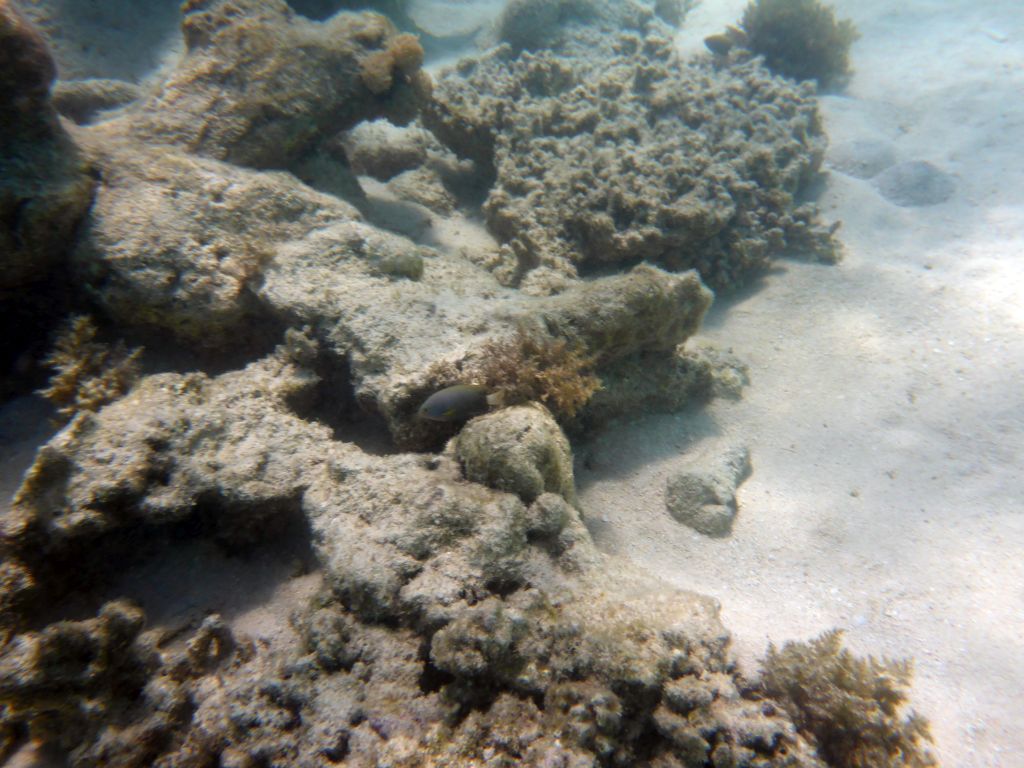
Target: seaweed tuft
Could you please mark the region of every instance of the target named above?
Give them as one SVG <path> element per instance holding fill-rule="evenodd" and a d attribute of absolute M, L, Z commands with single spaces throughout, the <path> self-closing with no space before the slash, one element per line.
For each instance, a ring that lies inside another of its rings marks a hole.
<path fill-rule="evenodd" d="M 820 756 L 833 768 L 930 768 L 939 765 L 925 745 L 932 741 L 927 720 L 912 712 L 906 717 L 901 716 L 912 676 L 911 661 L 857 657 L 842 646 L 842 630 L 833 629 L 808 642 L 788 642 L 779 650 L 770 645 L 763 668 L 762 685 L 768 695 L 782 702 L 799 730 L 816 740 Z"/>
<path fill-rule="evenodd" d="M 815 80 L 821 88 L 841 86 L 850 76 L 849 52 L 851 45 L 860 36 L 850 20 L 837 21 L 832 8 L 821 4 L 818 0 L 757 0 L 746 7 L 741 24 L 747 38 L 747 47 L 753 52 L 763 56 L 768 67 L 776 73 L 800 80 Z"/>
<path fill-rule="evenodd" d="M 512 337 L 488 341 L 480 351 L 481 359 L 474 369 L 475 378 L 489 389 L 503 405 L 512 405 L 535 401 L 544 403 L 559 421 L 570 420 L 601 386 L 600 379 L 592 372 L 595 361 L 583 348 L 563 339 L 531 332 L 520 326 Z"/>
<path fill-rule="evenodd" d="M 57 408 L 58 422 L 65 423 L 81 411 L 95 411 L 125 394 L 138 378 L 142 348 L 128 350 L 122 341 L 112 345 L 95 340 L 97 329 L 92 319 L 84 314 L 71 318 L 58 336 L 53 349 L 44 360 L 44 364 L 56 370 L 48 386 L 38 392 Z"/>

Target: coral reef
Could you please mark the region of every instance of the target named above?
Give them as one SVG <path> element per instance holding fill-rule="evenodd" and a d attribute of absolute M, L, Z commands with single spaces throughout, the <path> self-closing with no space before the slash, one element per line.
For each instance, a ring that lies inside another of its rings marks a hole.
<path fill-rule="evenodd" d="M 19 622 L 19 611 L 26 611 L 108 569 L 113 553 L 126 557 L 141 535 L 189 519 L 203 518 L 212 535 L 236 547 L 266 538 L 284 518 L 296 514 L 302 474 L 309 469 L 302 461 L 281 461 L 278 457 L 296 455 L 296 446 L 328 438 L 326 428 L 299 420 L 284 404 L 292 398 L 300 398 L 313 379 L 291 359 L 302 355 L 302 339 L 293 333 L 289 342 L 274 355 L 247 368 L 212 380 L 201 374 L 145 376 L 126 396 L 94 413 L 82 411 L 39 452 L 4 519 L 0 539 L 4 561 L 1 601 L 5 622 Z"/>
<path fill-rule="evenodd" d="M 744 446 L 736 446 L 710 461 L 703 457 L 694 457 L 688 462 L 690 466 L 675 473 L 667 480 L 665 494 L 666 509 L 673 518 L 708 536 L 721 537 L 729 534 L 737 512 L 736 489 L 751 473 L 749 450 Z"/>
<path fill-rule="evenodd" d="M 141 347 L 128 351 L 123 342 L 112 345 L 95 341 L 97 328 L 90 317 L 82 315 L 71 318 L 57 338 L 53 349 L 44 360 L 44 364 L 54 369 L 49 385 L 39 393 L 56 406 L 58 414 L 62 421 L 70 420 L 76 413 L 83 411 L 95 412 L 101 407 L 125 394 L 138 377 Z"/>
<path fill-rule="evenodd" d="M 65 746 L 69 765 L 78 768 L 141 768 L 151 766 L 194 768 L 212 765 L 253 765 L 263 761 L 308 760 L 337 746 L 340 726 L 331 723 L 329 714 L 315 712 L 314 682 L 284 664 L 294 660 L 274 653 L 255 654 L 255 643 L 234 636 L 220 616 L 210 615 L 180 642 L 158 631 L 141 632 L 144 618 L 139 609 L 120 601 L 105 604 L 94 619 L 54 623 L 42 631 L 20 634 L 0 652 L 0 697 L 14 716 L 28 721 L 31 736 L 45 744 Z M 303 715 L 317 727 L 314 739 L 301 719 Z M 314 741 L 303 752 L 304 740 Z"/>
<path fill-rule="evenodd" d="M 668 39 L 622 35 L 615 52 L 599 63 L 549 52 L 515 55 L 508 47 L 466 62 L 442 78 L 424 120 L 450 148 L 495 173 L 496 181 L 484 206 L 488 225 L 509 252 L 517 268 L 500 279 L 535 292 L 551 292 L 550 272 L 565 281 L 603 265 L 654 261 L 676 270 L 695 268 L 712 288 L 735 286 L 766 264 L 772 254 L 794 249 L 830 261 L 838 257 L 832 230 L 819 222 L 813 206 L 796 204 L 795 195 L 820 169 L 825 143 L 812 91 L 776 78 L 755 61 L 738 61 L 726 66 L 701 61 L 679 63 Z"/>
<path fill-rule="evenodd" d="M 64 621 L 51 624 L 41 631 L 21 634 L 5 645 L 0 655 L 0 701 L 4 702 L 10 716 L 28 724 L 30 738 L 71 750 L 94 739 L 99 731 L 129 716 L 135 698 L 143 689 L 159 665 L 152 639 L 139 637 L 145 620 L 141 610 L 124 602 L 114 602 L 104 606 L 96 618 L 78 622 Z"/>
<path fill-rule="evenodd" d="M 370 456 L 287 411 L 314 384 L 303 366 L 316 360 L 310 341 L 293 333 L 277 353 L 243 370 L 219 376 L 161 374 L 144 378 L 126 397 L 93 414 L 81 414 L 44 448 L 19 495 L 4 535 L 6 621 L 14 621 L 0 668 L 11 670 L 0 699 L 47 741 L 67 733 L 72 766 L 244 764 L 260 760 L 300 765 L 318 755 L 349 756 L 353 765 L 471 763 L 497 753 L 596 764 L 654 758 L 698 766 L 696 757 L 748 744 L 765 766 L 818 766 L 807 746 L 780 714 L 754 728 L 751 700 L 719 692 L 734 675 L 714 602 L 622 569 L 610 578 L 573 505 L 568 444 L 553 421 L 534 408 L 515 409 L 479 419 L 481 432 L 444 455 Z M 11 564 L 48 600 L 70 585 L 57 583 L 73 562 L 77 588 L 101 578 L 89 559 L 115 560 L 119 536 L 202 515 L 216 533 L 238 541 L 265 535 L 274 518 L 304 512 L 330 593 L 296 617 L 306 642 L 302 652 L 270 652 L 236 638 L 212 617 L 183 645 L 150 655 L 153 638 L 137 636 L 142 619 L 127 608 L 108 607 L 95 619 L 24 632 Z M 525 497 L 477 484 L 474 442 L 511 447 L 504 467 L 485 478 L 496 486 L 508 483 Z M 63 663 L 64 651 L 44 641 L 49 633 L 97 649 Z M 665 697 L 679 687 L 704 691 L 687 709 Z M 65 681 L 81 696 L 103 704 L 82 714 Z M 124 651 L 111 660 L 104 632 L 122 639 Z M 113 618 L 131 615 L 130 631 L 113 632 Z M 517 438 L 524 416 L 535 435 Z M 44 705 L 53 690 L 65 706 Z M 599 588 L 592 578 L 597 567 L 606 575 Z M 535 472 L 544 485 L 530 486 Z"/>
<path fill-rule="evenodd" d="M 912 672 L 910 662 L 858 657 L 842 646 L 842 631 L 831 630 L 810 642 L 787 642 L 781 650 L 771 647 L 764 662 L 762 684 L 766 693 L 782 702 L 800 730 L 814 738 L 820 755 L 834 768 L 898 768 L 925 768 L 938 765 L 926 745 L 931 741 L 927 721 L 913 712 L 904 718 L 901 711 L 906 703 Z"/>
<path fill-rule="evenodd" d="M 360 65 L 360 76 L 365 86 L 374 94 L 379 96 L 390 91 L 396 82 L 405 82 L 415 77 L 423 62 L 423 50 L 415 36 L 410 34 L 400 34 L 390 39 L 383 50 L 376 51 L 364 57 Z"/>
<path fill-rule="evenodd" d="M 298 17 L 283 0 L 186 0 L 183 59 L 145 95 L 94 124 L 68 127 L 98 176 L 95 201 L 74 238 L 69 265 L 77 296 L 126 332 L 168 332 L 191 352 L 263 349 L 283 331 L 285 343 L 238 370 L 144 375 L 118 399 L 103 404 L 98 391 L 124 388 L 132 356 L 99 346 L 86 320 L 75 320 L 51 360 L 62 371 L 50 387 L 71 420 L 40 449 L 0 529 L 0 750 L 23 734 L 66 750 L 71 768 L 113 767 L 510 765 L 822 768 L 809 737 L 825 744 L 826 731 L 783 705 L 738 677 L 715 601 L 664 584 L 598 553 L 576 505 L 571 447 L 562 427 L 591 428 L 616 414 L 654 403 L 672 407 L 743 380 L 735 362 L 681 346 L 697 329 L 713 297 L 701 278 L 729 286 L 766 261 L 769 248 L 802 244 L 827 255 L 834 242 L 793 196 L 817 168 L 823 143 L 809 91 L 770 76 L 753 61 L 680 64 L 659 32 L 683 7 L 671 1 L 560 1 L 552 51 L 514 54 L 509 46 L 456 68 L 431 111 L 431 127 L 475 164 L 460 163 L 413 128 L 392 152 L 347 130 L 376 116 L 406 124 L 430 94 L 419 41 L 376 14 L 339 13 L 319 23 Z M 99 606 L 110 575 L 147 556 L 153 542 L 208 537 L 237 553 L 267 541 L 298 520 L 319 563 L 323 589 L 311 605 L 295 605 L 295 636 L 276 644 L 243 637 L 221 616 L 145 631 L 142 612 L 120 600 Z M 469 167 L 494 182 L 485 213 L 507 248 L 492 272 L 470 257 L 424 246 L 369 225 L 352 205 L 308 187 L 288 170 L 331 191 L 354 190 L 350 163 L 442 208 L 453 205 Z M 55 69 L 39 37 L 0 0 L 1 98 L 17 118 L 2 130 L 44 126 L 33 147 L 71 147 L 47 98 Z M 415 413 L 430 392 L 476 376 L 510 402 L 529 401 L 460 423 L 422 424 Z M 381 416 L 394 441 L 378 454 L 357 447 L 359 427 L 345 417 L 352 408 Z M 517 1 L 501 26 L 507 36 L 526 34 L 541 6 Z M 109 370 L 89 384 L 87 368 Z M 394 445 L 436 452 L 393 453 Z"/>
<path fill-rule="evenodd" d="M 254 293 L 262 270 L 278 245 L 331 221 L 358 216 L 354 208 L 337 199 L 316 192 L 286 173 L 259 173 L 221 162 L 165 149 L 109 141 L 104 122 L 80 136 L 95 159 L 101 175 L 94 204 L 74 248 L 70 264 L 84 291 L 109 318 L 124 325 L 165 330 L 189 344 L 218 349 L 242 345 L 263 332 L 258 321 L 268 313 L 256 304 Z"/>
<path fill-rule="evenodd" d="M 483 362 L 485 345 L 506 338 L 520 323 L 536 324 L 537 339 L 565 340 L 565 350 L 595 357 L 600 365 L 641 352 L 668 354 L 697 329 L 712 296 L 694 273 L 672 275 L 654 267 L 638 266 L 626 274 L 587 282 L 561 295 L 540 299 L 501 287 L 487 271 L 463 259 L 443 256 L 358 222 L 347 222 L 318 230 L 280 249 L 264 273 L 260 295 L 289 325 L 314 327 L 330 357 L 346 360 L 357 400 L 365 410 L 382 414 L 396 443 L 403 448 L 437 447 L 438 425 L 424 424 L 414 417 L 427 396 L 449 385 L 468 382 Z M 421 279 L 399 280 L 369 268 L 375 260 L 410 251 L 424 255 Z M 586 379 L 572 379 L 575 383 L 586 385 Z"/>
<path fill-rule="evenodd" d="M 851 45 L 859 36 L 853 24 L 848 20 L 836 21 L 833 9 L 815 0 L 755 0 L 745 8 L 741 23 L 749 50 L 764 57 L 766 65 L 774 72 L 800 80 L 815 80 L 821 88 L 840 85 L 850 76 L 849 52 Z"/>

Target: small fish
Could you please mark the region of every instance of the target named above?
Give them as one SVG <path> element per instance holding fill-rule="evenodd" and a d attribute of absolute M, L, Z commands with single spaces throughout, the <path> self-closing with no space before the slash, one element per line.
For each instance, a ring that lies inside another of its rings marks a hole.
<path fill-rule="evenodd" d="M 713 35 L 704 39 L 704 43 L 709 50 L 716 55 L 721 56 L 725 56 L 731 51 L 733 47 L 746 47 L 748 43 L 748 37 L 744 31 L 734 26 L 729 25 L 724 33 Z"/>
<path fill-rule="evenodd" d="M 725 34 L 715 34 L 704 39 L 704 43 L 709 50 L 713 53 L 720 56 L 724 56 L 732 49 L 734 42 Z"/>
<path fill-rule="evenodd" d="M 418 412 L 419 418 L 439 422 L 456 422 L 465 421 L 488 410 L 489 406 L 495 404 L 494 396 L 490 396 L 486 387 L 474 384 L 457 384 L 443 389 L 430 396 L 421 406 Z"/>

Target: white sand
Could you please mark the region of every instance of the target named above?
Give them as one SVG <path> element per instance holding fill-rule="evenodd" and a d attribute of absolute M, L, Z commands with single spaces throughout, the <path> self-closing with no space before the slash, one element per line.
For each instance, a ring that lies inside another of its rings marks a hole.
<path fill-rule="evenodd" d="M 1024 767 L 1024 170 L 1024 4 L 1009 1 L 847 2 L 838 5 L 863 33 L 852 54 L 856 75 L 844 95 L 823 98 L 828 131 L 836 144 L 863 137 L 891 142 L 898 160 L 927 160 L 956 175 L 958 188 L 951 201 L 930 207 L 898 208 L 881 197 L 869 182 L 832 172 L 822 203 L 828 217 L 842 219 L 846 258 L 837 268 L 786 260 L 754 290 L 717 302 L 700 337 L 732 349 L 749 364 L 752 382 L 740 403 L 721 401 L 692 414 L 648 418 L 604 436 L 592 447 L 594 472 L 579 471 L 582 500 L 601 545 L 644 564 L 670 581 L 719 597 L 743 667 L 753 672 L 769 641 L 803 640 L 833 626 L 845 627 L 847 644 L 858 652 L 916 659 L 913 705 L 930 719 L 945 768 Z M 749 444 L 755 472 L 739 492 L 740 512 L 730 538 L 708 539 L 671 520 L 664 509 L 663 486 L 685 452 L 737 443 Z M 740 15 L 744 2 L 706 2 L 693 14 L 680 46 L 690 48 Z"/>

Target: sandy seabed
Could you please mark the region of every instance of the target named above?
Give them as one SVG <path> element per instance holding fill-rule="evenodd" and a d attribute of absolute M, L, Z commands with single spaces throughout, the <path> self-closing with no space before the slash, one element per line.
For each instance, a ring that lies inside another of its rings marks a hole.
<path fill-rule="evenodd" d="M 845 259 L 837 268 L 786 260 L 749 291 L 717 300 L 699 337 L 731 349 L 750 366 L 751 383 L 740 402 L 719 401 L 696 413 L 644 418 L 601 437 L 590 447 L 592 472 L 580 466 L 581 500 L 600 545 L 640 562 L 670 581 L 718 597 L 743 667 L 753 670 L 769 642 L 805 639 L 833 626 L 845 628 L 847 644 L 858 652 L 916 659 L 913 706 L 931 719 L 940 758 L 946 768 L 1024 767 L 1024 416 L 1024 37 L 1024 7 L 1020 3 L 917 0 L 897 3 L 836 2 L 838 16 L 852 18 L 863 36 L 853 47 L 854 79 L 841 95 L 824 95 L 822 105 L 834 157 L 853 141 L 889 145 L 898 161 L 926 160 L 954 176 L 958 188 L 949 201 L 933 206 L 899 207 L 887 201 L 870 181 L 831 170 L 821 202 L 825 216 L 841 220 Z M 739 491 L 740 510 L 731 537 L 711 540 L 675 523 L 664 510 L 664 486 L 683 453 L 748 444 L 755 472 Z M 744 2 L 705 2 L 693 12 L 679 41 L 683 50 L 698 50 L 701 39 L 740 17 Z"/>

